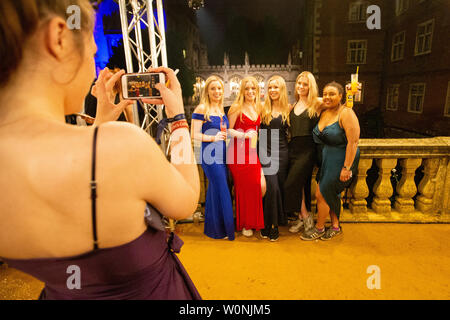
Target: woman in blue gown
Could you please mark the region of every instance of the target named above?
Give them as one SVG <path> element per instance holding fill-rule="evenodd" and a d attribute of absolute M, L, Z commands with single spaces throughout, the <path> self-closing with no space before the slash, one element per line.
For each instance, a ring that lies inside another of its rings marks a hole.
<path fill-rule="evenodd" d="M 205 216 L 204 231 L 205 235 L 214 239 L 223 239 L 234 240 L 235 236 L 235 232 L 232 202 L 227 179 L 228 173 L 226 163 L 226 147 L 227 131 L 229 128 L 229 122 L 223 110 L 224 87 L 221 79 L 215 76 L 211 76 L 206 80 L 200 103 L 192 115 L 192 136 L 195 142 L 201 142 L 201 149 L 200 156 L 198 160 L 202 167 L 209 183 L 205 203 Z"/>

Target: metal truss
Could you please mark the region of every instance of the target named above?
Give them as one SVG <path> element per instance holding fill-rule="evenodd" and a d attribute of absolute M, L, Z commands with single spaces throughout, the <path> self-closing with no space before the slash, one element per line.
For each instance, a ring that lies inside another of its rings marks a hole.
<path fill-rule="evenodd" d="M 140 72 L 145 72 L 150 68 L 156 68 L 160 66 L 168 67 L 165 34 L 165 24 L 163 6 L 162 0 L 116 0 L 119 4 L 127 73 Z M 156 127 L 163 118 L 163 106 L 145 104 L 138 102 L 133 105 L 133 120 L 135 124 L 139 126 L 154 137 L 156 131 L 151 129 Z M 150 48 L 144 48 L 144 44 L 142 36 L 142 24 L 148 28 L 149 42 Z M 143 108 L 145 116 L 141 124 L 138 114 L 138 104 Z M 161 146 L 164 151 L 166 147 L 167 130 L 161 139 Z M 134 70 L 133 63 L 133 56 L 138 63 L 139 70 Z"/>

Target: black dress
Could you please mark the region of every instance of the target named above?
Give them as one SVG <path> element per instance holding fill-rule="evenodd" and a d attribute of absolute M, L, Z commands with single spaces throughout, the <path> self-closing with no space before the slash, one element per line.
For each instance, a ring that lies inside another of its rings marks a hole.
<path fill-rule="evenodd" d="M 263 202 L 264 223 L 266 231 L 270 230 L 272 225 L 276 227 L 287 224 L 287 218 L 283 204 L 283 186 L 287 177 L 288 161 L 287 123 L 283 123 L 281 114 L 277 118 L 273 118 L 269 125 L 261 123 L 260 130 L 259 152 L 260 160 L 266 180 L 266 193 Z"/>
<path fill-rule="evenodd" d="M 291 136 L 291 140 L 288 147 L 289 153 L 289 166 L 288 175 L 284 185 L 284 208 L 287 213 L 300 212 L 303 195 L 302 191 L 304 188 L 305 198 L 305 204 L 308 211 L 311 211 L 311 181 L 312 171 L 317 159 L 317 150 L 312 135 L 312 131 L 319 121 L 319 117 L 315 116 L 311 119 L 306 108 L 298 117 L 294 112 L 295 107 L 290 114 L 290 125 L 289 129 Z"/>

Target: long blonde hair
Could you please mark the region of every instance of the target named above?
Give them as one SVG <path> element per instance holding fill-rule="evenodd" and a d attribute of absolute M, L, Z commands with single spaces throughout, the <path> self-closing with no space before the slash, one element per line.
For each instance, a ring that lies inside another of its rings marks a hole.
<path fill-rule="evenodd" d="M 257 114 L 259 115 L 262 109 L 260 97 L 260 88 L 257 80 L 253 76 L 249 76 L 242 79 L 240 86 L 239 93 L 236 99 L 230 108 L 229 113 L 230 114 L 237 112 L 240 116 L 241 122 L 242 120 L 243 104 L 244 104 L 245 98 L 245 88 L 247 84 L 247 83 L 251 82 L 256 88 L 256 94 L 255 105 Z"/>
<path fill-rule="evenodd" d="M 223 91 L 222 96 L 220 103 L 220 107 L 222 112 L 224 113 L 224 109 L 223 105 L 224 101 L 224 85 L 221 79 L 217 76 L 212 76 L 208 77 L 202 90 L 200 102 L 204 107 L 205 109 L 204 117 L 206 121 L 210 121 L 210 114 L 211 112 L 210 107 L 211 103 L 209 95 L 209 87 L 212 82 L 218 81 L 221 85 Z"/>
<path fill-rule="evenodd" d="M 308 71 L 304 71 L 297 76 L 295 84 L 295 97 L 297 102 L 301 99 L 297 91 L 297 83 L 299 79 L 303 77 L 307 79 L 308 81 L 309 90 L 307 100 L 307 105 L 308 117 L 312 118 L 320 115 L 320 107 L 322 103 L 318 98 L 318 87 L 314 75 Z"/>
<path fill-rule="evenodd" d="M 269 88 L 270 82 L 275 81 L 280 88 L 280 93 L 279 102 L 281 107 L 282 119 L 283 123 L 287 123 L 289 126 L 289 112 L 290 112 L 287 92 L 286 83 L 282 77 L 278 76 L 272 76 L 267 83 L 267 88 Z M 264 124 L 269 125 L 272 120 L 272 100 L 269 94 L 266 99 L 263 107 L 261 113 L 261 119 Z"/>

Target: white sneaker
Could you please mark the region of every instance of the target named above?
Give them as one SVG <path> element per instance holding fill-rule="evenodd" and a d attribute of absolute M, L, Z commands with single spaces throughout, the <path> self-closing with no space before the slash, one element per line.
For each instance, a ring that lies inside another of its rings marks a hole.
<path fill-rule="evenodd" d="M 249 237 L 253 236 L 253 231 L 252 229 L 248 230 L 244 228 L 242 230 L 242 234 L 247 237 Z"/>
<path fill-rule="evenodd" d="M 294 224 L 289 228 L 289 232 L 294 233 L 295 233 L 299 232 L 303 225 L 304 224 L 302 219 L 297 219 L 299 220 L 296 220 Z"/>

